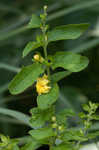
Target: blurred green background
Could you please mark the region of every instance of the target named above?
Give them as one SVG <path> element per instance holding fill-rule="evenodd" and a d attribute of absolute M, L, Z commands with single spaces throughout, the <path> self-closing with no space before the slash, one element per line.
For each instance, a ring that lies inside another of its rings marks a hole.
<path fill-rule="evenodd" d="M 40 33 L 38 29 L 34 30 L 27 30 L 26 26 L 32 14 L 35 13 L 39 15 L 42 11 L 42 9 L 45 4 L 48 5 L 48 22 L 50 25 L 50 29 L 58 25 L 70 24 L 85 23 L 90 23 L 90 26 L 87 32 L 77 40 L 71 40 L 63 41 L 52 43 L 48 46 L 48 53 L 50 54 L 55 52 L 59 50 L 71 51 L 75 53 L 80 53 L 88 57 L 90 61 L 89 66 L 84 70 L 79 73 L 74 73 L 66 78 L 59 82 L 60 88 L 60 93 L 59 100 L 60 100 L 57 104 L 57 108 L 60 109 L 64 107 L 71 108 L 77 113 L 81 111 L 81 104 L 86 103 L 90 100 L 94 102 L 98 102 L 99 96 L 99 0 L 35 0 L 0 0 L 0 108 L 6 108 L 22 112 L 29 115 L 29 109 L 36 105 L 35 97 L 36 99 L 36 93 L 31 86 L 27 91 L 19 95 L 15 96 L 10 95 L 8 89 L 8 85 L 11 80 L 23 65 L 31 64 L 32 62 L 31 60 L 33 56 L 33 51 L 26 58 L 22 59 L 22 53 L 23 49 L 28 42 L 35 39 L 35 36 Z M 6 115 L 3 115 L 0 109 L 0 133 L 3 133 L 12 137 L 21 137 L 27 134 L 27 131 L 30 129 L 24 123 Z M 99 128 L 99 123 L 94 123 L 92 129 L 97 131 Z M 42 53 L 42 49 L 38 50 Z"/>

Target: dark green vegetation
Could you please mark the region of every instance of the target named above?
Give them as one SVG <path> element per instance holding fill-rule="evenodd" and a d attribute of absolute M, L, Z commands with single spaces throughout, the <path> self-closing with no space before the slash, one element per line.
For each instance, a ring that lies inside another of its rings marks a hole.
<path fill-rule="evenodd" d="M 69 1 L 63 0 L 59 2 L 55 1 L 42 1 L 44 2 L 38 1 L 34 2 L 30 0 L 28 1 L 24 0 L 20 1 L 10 1 L 10 2 L 2 0 L 0 6 L 0 27 L 1 29 L 0 40 L 0 97 L 1 108 L 2 107 L 19 111 L 28 114 L 29 109 L 33 107 L 36 103 L 35 99 L 37 94 L 33 91 L 33 87 L 29 88 L 24 94 L 19 95 L 15 97 L 10 95 L 7 89 L 8 88 L 8 84 L 17 71 L 18 73 L 22 65 L 31 64 L 31 59 L 34 52 L 31 52 L 27 57 L 22 60 L 21 58 L 23 49 L 28 41 L 33 41 L 38 33 L 40 32 L 38 29 L 34 31 L 26 27 L 32 13 L 40 14 L 42 10 L 41 9 L 44 4 L 48 4 L 49 13 L 48 22 L 52 28 L 59 25 L 70 24 L 76 24 L 86 22 L 91 24 L 91 25 L 87 33 L 86 33 L 77 40 L 63 41 L 58 42 L 49 44 L 48 49 L 49 54 L 56 53 L 57 49 L 62 50 L 71 51 L 75 53 L 79 53 L 79 51 L 83 55 L 88 57 L 90 61 L 89 66 L 85 70 L 78 73 L 73 73 L 69 77 L 65 78 L 59 82 L 61 88 L 61 92 L 59 97 L 62 102 L 61 104 L 57 104 L 57 109 L 64 108 L 62 107 L 70 108 L 77 113 L 81 111 L 81 103 L 87 103 L 87 100 L 90 99 L 94 102 L 98 102 L 99 92 L 99 75 L 98 66 L 99 64 L 98 59 L 99 55 L 98 48 L 99 39 L 98 38 L 99 34 L 98 22 L 99 4 L 99 0 L 83 0 Z M 0 109 L 1 114 L 8 114 L 9 116 L 0 115 L 0 132 L 1 132 L 12 137 L 17 137 L 24 136 L 27 134 L 28 128 L 24 125 L 28 125 L 28 117 L 22 120 L 20 119 L 19 114 L 15 114 L 15 115 L 18 120 L 8 117 L 14 115 L 14 113 L 8 110 Z M 95 122 L 94 123 L 91 130 L 99 130 L 99 124 Z M 72 126 L 76 126 L 77 124 L 76 120 L 71 119 L 70 124 Z M 26 140 L 21 139 L 21 143 Z M 53 39 L 51 38 L 48 40 L 50 41 Z M 38 49 L 42 52 L 41 48 Z M 55 68 L 57 66 L 52 66 Z"/>

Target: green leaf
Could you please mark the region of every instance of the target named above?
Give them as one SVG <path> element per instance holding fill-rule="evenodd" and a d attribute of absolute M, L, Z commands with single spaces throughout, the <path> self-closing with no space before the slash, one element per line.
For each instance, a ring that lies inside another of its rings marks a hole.
<path fill-rule="evenodd" d="M 8 145 L 10 141 L 10 138 L 5 136 L 1 134 L 0 135 L 0 147 L 3 147 Z"/>
<path fill-rule="evenodd" d="M 75 141 L 87 141 L 88 140 L 87 136 L 86 138 L 82 132 L 79 131 L 81 130 L 76 130 L 70 129 L 66 131 L 66 133 L 65 131 L 63 136 L 62 139 L 65 143 L 66 142 L 73 140 L 72 141 L 74 140 Z"/>
<path fill-rule="evenodd" d="M 19 150 L 19 148 L 16 144 L 13 149 L 14 150 Z"/>
<path fill-rule="evenodd" d="M 32 141 L 28 143 L 24 146 L 20 149 L 22 150 L 33 150 L 37 149 L 40 145 L 37 141 L 33 140 Z"/>
<path fill-rule="evenodd" d="M 30 113 L 32 113 L 32 118 L 31 116 L 30 122 L 32 127 L 37 127 L 35 128 L 43 126 L 47 120 L 48 121 L 51 120 L 51 117 L 54 113 L 54 107 L 48 108 L 50 109 L 44 110 L 42 112 L 42 110 L 36 107 L 36 108 L 31 109 Z"/>
<path fill-rule="evenodd" d="M 28 25 L 29 28 L 39 28 L 41 24 L 41 20 L 40 17 L 39 17 L 34 14 L 33 14 L 31 19 Z"/>
<path fill-rule="evenodd" d="M 82 70 L 88 66 L 89 61 L 87 57 L 79 55 L 80 54 L 76 54 L 71 52 L 58 52 L 53 56 L 52 61 L 52 69 L 56 69 L 57 67 L 61 67 L 70 71 L 71 72 L 78 72 Z"/>
<path fill-rule="evenodd" d="M 83 104 L 83 110 L 89 112 L 91 111 L 91 109 L 87 104 Z"/>
<path fill-rule="evenodd" d="M 26 46 L 23 51 L 23 57 L 27 56 L 29 52 L 32 52 L 30 51 L 34 50 L 38 48 L 42 45 L 40 42 L 29 42 Z"/>
<path fill-rule="evenodd" d="M 87 136 L 88 139 L 93 139 L 97 137 L 99 137 L 99 131 L 95 131 L 92 133 L 88 133 Z"/>
<path fill-rule="evenodd" d="M 53 150 L 77 150 L 72 147 L 75 147 L 71 144 L 61 144 L 57 146 L 54 146 L 50 149 Z"/>
<path fill-rule="evenodd" d="M 89 26 L 89 24 L 68 24 L 70 25 L 65 25 L 57 27 L 51 31 L 49 32 L 48 33 L 48 42 L 50 42 L 60 40 L 75 39 L 79 38 L 83 33 L 84 32 L 86 31 Z"/>
<path fill-rule="evenodd" d="M 9 91 L 10 89 L 11 94 L 16 95 L 14 94 L 18 94 L 22 92 L 33 84 L 37 79 L 40 74 L 44 72 L 44 69 L 43 69 L 41 64 L 35 63 L 33 64 L 22 68 L 22 69 L 14 78 L 11 82 L 9 86 Z"/>
<path fill-rule="evenodd" d="M 80 118 L 82 119 L 87 118 L 87 116 L 84 112 L 80 112 L 79 115 Z"/>
<path fill-rule="evenodd" d="M 94 114 L 96 115 L 91 115 L 91 118 L 95 120 L 99 120 L 99 115 Z"/>
<path fill-rule="evenodd" d="M 5 140 L 6 137 L 4 139 L 4 140 L 3 142 L 2 140 L 3 143 L 0 143 L 0 146 L 1 149 L 0 150 L 19 150 L 19 147 L 17 146 L 18 142 L 19 141 L 14 139 L 12 140 L 9 138 L 7 136 L 8 140 L 9 141 L 5 141 L 6 140 L 7 140 L 6 138 Z M 2 144 L 4 143 L 5 145 L 1 145 Z"/>
<path fill-rule="evenodd" d="M 66 77 L 70 75 L 72 72 L 68 71 L 64 71 L 55 73 L 51 76 L 51 80 L 54 82 L 57 82 Z"/>
<path fill-rule="evenodd" d="M 51 129 L 53 128 L 40 128 L 42 129 L 33 130 L 29 131 L 29 133 L 34 139 L 39 140 L 40 140 L 54 136 L 55 136 L 55 134 L 53 130 Z"/>
<path fill-rule="evenodd" d="M 42 109 L 47 109 L 54 103 L 55 103 L 58 98 L 59 94 L 59 88 L 57 84 L 53 84 L 50 91 L 48 92 L 50 93 L 39 95 L 37 98 L 37 103 L 39 108 Z"/>

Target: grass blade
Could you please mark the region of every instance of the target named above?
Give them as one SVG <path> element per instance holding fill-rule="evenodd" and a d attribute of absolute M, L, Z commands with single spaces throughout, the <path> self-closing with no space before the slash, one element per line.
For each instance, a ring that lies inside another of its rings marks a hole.
<path fill-rule="evenodd" d="M 98 5 L 99 4 L 99 0 L 96 0 L 92 1 L 94 0 L 90 0 L 88 1 L 82 2 L 74 5 L 69 8 L 66 8 L 60 11 L 56 12 L 53 14 L 49 16 L 48 21 L 51 21 L 52 20 L 63 16 L 73 12 L 76 11 L 88 8 L 95 6 L 93 5 Z"/>
<path fill-rule="evenodd" d="M 20 70 L 20 68 L 15 67 L 4 63 L 0 63 L 0 69 L 4 69 L 14 72 L 19 72 Z"/>
<path fill-rule="evenodd" d="M 99 45 L 99 38 L 96 39 L 92 40 L 91 40 L 84 43 L 77 47 L 72 49 L 71 51 L 75 53 L 80 53 L 87 50 L 91 49 L 96 46 Z"/>
<path fill-rule="evenodd" d="M 30 117 L 29 119 L 29 116 L 17 111 L 8 109 L 6 108 L 0 108 L 0 114 L 7 115 L 11 117 L 13 117 L 17 119 L 27 125 L 30 126 L 29 121 Z"/>

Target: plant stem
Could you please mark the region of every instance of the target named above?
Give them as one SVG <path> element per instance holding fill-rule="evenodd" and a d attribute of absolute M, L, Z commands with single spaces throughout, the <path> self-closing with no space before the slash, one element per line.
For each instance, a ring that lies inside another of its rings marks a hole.
<path fill-rule="evenodd" d="M 45 40 L 44 49 L 44 53 L 46 61 L 48 61 L 47 50 L 47 45 Z M 47 72 L 49 78 L 50 76 L 50 70 L 48 66 L 47 67 Z M 46 36 L 46 35 L 45 34 L 45 36 Z"/>
<path fill-rule="evenodd" d="M 82 130 L 84 137 L 86 137 L 88 129 L 87 125 L 86 124 Z M 88 117 L 86 121 L 87 124 L 90 124 L 88 123 L 92 120 L 90 119 L 93 112 L 91 110 L 88 115 Z M 80 147 L 81 141 L 78 141 L 77 144 L 77 148 L 80 149 Z"/>
<path fill-rule="evenodd" d="M 42 20 L 42 26 L 41 30 L 42 28 L 43 38 L 43 47 L 45 59 L 48 63 L 47 49 L 48 41 L 46 32 L 47 32 L 46 20 L 47 14 L 47 6 L 44 6 L 44 14 Z M 50 79 L 50 69 L 48 65 L 47 67 L 47 74 Z"/>

